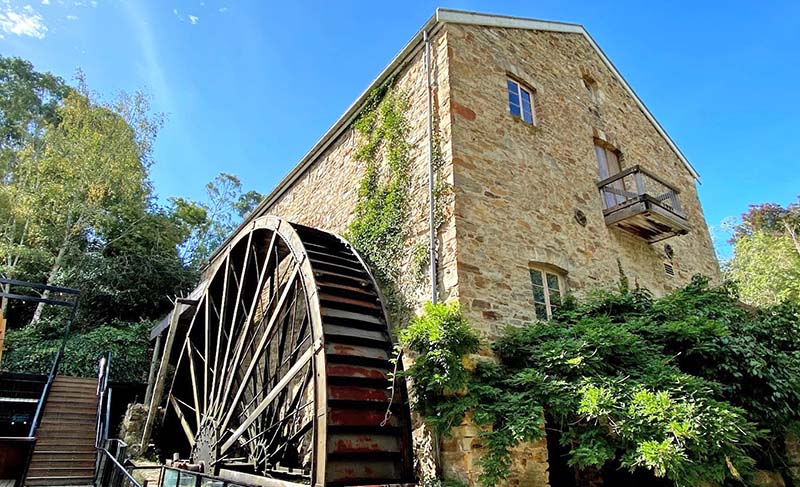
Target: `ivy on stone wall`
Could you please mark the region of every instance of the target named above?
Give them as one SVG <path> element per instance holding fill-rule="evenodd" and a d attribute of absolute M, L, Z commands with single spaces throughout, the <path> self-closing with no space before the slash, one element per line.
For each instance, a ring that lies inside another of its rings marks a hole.
<path fill-rule="evenodd" d="M 415 407 L 435 429 L 446 432 L 468 416 L 483 429 L 482 484 L 495 485 L 510 474 L 512 447 L 543 437 L 545 420 L 550 431 L 557 431 L 578 477 L 610 474 L 621 468 L 670 479 L 679 486 L 746 481 L 752 468 L 785 469 L 784 440 L 800 419 L 800 311 L 792 303 L 763 310 L 744 307 L 731 286 L 711 287 L 705 279 L 697 278 L 688 286 L 658 300 L 640 289 L 598 293 L 580 301 L 569 300 L 553 320 L 507 330 L 492 347 L 499 361 L 481 361 L 466 378 L 458 360 L 475 349 L 464 338 L 453 339 L 455 331 L 462 337 L 470 328 L 452 309 L 430 310 L 400 338 L 424 365 L 407 370 L 418 393 Z"/>
<path fill-rule="evenodd" d="M 373 92 L 365 110 L 354 124 L 360 138 L 355 155 L 356 160 L 365 164 L 365 173 L 360 183 L 354 219 L 346 232 L 346 237 L 364 257 L 380 282 L 390 287 L 398 279 L 400 268 L 399 263 L 408 233 L 409 194 L 409 162 L 408 123 L 405 115 L 408 105 L 405 95 L 387 86 L 380 90 Z"/>

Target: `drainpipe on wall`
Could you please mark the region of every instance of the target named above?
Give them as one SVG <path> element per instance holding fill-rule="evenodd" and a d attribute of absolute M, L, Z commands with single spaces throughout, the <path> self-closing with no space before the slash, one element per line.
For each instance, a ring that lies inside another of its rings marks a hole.
<path fill-rule="evenodd" d="M 428 183 L 429 197 L 429 252 L 430 270 L 431 302 L 435 304 L 437 301 L 437 253 L 435 221 L 435 202 L 434 197 L 435 176 L 433 164 L 433 141 L 432 136 L 433 128 L 431 66 L 431 49 L 430 40 L 427 29 L 423 33 L 423 39 L 425 46 L 425 65 L 427 89 L 427 128 L 428 150 L 429 179 Z"/>

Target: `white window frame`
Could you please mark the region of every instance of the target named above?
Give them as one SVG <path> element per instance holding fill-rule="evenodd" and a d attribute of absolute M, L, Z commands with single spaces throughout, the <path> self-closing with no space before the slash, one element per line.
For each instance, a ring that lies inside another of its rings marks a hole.
<path fill-rule="evenodd" d="M 547 277 L 548 275 L 555 276 L 558 281 L 558 289 L 561 305 L 557 305 L 556 307 L 562 306 L 565 298 L 565 276 L 560 272 L 551 269 L 535 267 L 531 267 L 528 274 L 537 273 L 541 276 L 543 292 L 545 301 L 546 318 L 538 316 L 536 309 L 537 302 L 534 287 L 535 285 L 531 279 L 531 290 L 533 294 L 534 306 L 534 313 L 537 318 L 550 320 L 552 317 L 554 306 L 551 302 L 551 293 Z"/>
<path fill-rule="evenodd" d="M 537 120 L 535 108 L 535 90 L 529 89 L 520 82 L 513 78 L 507 76 L 507 89 L 509 96 L 508 105 L 509 113 L 523 121 L 531 125 L 537 125 Z M 520 115 L 516 115 L 511 112 L 512 101 L 510 97 L 512 93 L 512 88 L 508 85 L 513 83 L 515 85 L 517 98 L 520 103 L 514 104 L 519 106 Z M 523 93 L 528 95 L 530 102 L 530 112 L 526 113 L 523 104 Z M 529 119 L 526 118 L 526 114 L 529 118 Z"/>

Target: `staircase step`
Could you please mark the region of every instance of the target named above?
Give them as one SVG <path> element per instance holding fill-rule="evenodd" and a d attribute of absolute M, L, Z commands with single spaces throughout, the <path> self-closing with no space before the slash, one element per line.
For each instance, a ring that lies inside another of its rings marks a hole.
<path fill-rule="evenodd" d="M 88 476 L 71 476 L 49 477 L 42 477 L 28 476 L 25 482 L 26 486 L 55 486 L 78 485 L 90 485 L 94 482 L 93 475 Z"/>
<path fill-rule="evenodd" d="M 70 445 L 70 447 L 62 449 L 44 448 L 34 452 L 33 456 L 40 456 L 44 458 L 82 458 L 88 455 L 93 457 L 97 451 L 93 444 L 90 448 L 86 445 Z"/>
<path fill-rule="evenodd" d="M 70 382 L 88 384 L 97 384 L 97 378 L 93 377 L 72 377 L 68 375 L 56 375 L 53 379 L 54 382 Z"/>
<path fill-rule="evenodd" d="M 49 404 L 44 410 L 44 415 L 53 414 L 67 413 L 92 415 L 92 416 L 96 415 L 96 407 L 82 407 L 78 405 L 56 404 Z"/>
<path fill-rule="evenodd" d="M 30 470 L 35 472 L 38 471 L 50 471 L 59 472 L 65 470 L 71 471 L 76 470 L 82 471 L 88 469 L 92 470 L 94 473 L 94 464 L 95 458 L 91 456 L 90 457 L 75 459 L 70 458 L 59 460 L 37 460 L 35 456 L 31 463 Z"/>
<path fill-rule="evenodd" d="M 83 451 L 75 451 L 47 450 L 35 452 L 32 457 L 32 462 L 55 462 L 59 463 L 70 464 L 73 462 L 93 462 L 96 457 L 96 451 L 93 447 L 91 450 L 87 449 Z"/>
<path fill-rule="evenodd" d="M 37 431 L 36 438 L 37 436 L 37 441 L 48 439 L 59 439 L 67 442 L 71 441 L 88 440 L 94 441 L 96 436 L 96 432 L 92 430 L 58 430 L 54 429 L 47 431 Z"/>

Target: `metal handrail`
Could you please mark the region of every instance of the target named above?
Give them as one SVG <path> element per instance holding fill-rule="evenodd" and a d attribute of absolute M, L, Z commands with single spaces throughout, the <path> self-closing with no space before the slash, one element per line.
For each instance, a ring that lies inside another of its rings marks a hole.
<path fill-rule="evenodd" d="M 643 169 L 638 165 L 634 165 L 598 182 L 597 185 L 603 197 L 604 211 L 608 212 L 635 201 L 649 200 L 667 209 L 680 216 L 684 216 L 681 203 L 678 197 L 680 190 L 654 175 Z M 659 186 L 655 192 L 653 185 Z"/>
<path fill-rule="evenodd" d="M 28 302 L 32 302 L 63 306 L 71 308 L 70 316 L 66 324 L 60 347 L 55 356 L 46 382 L 39 400 L 28 436 L 34 437 L 40 421 L 53 382 L 58 372 L 59 365 L 65 350 L 71 326 L 75 318 L 80 296 L 80 290 L 5 278 L 0 278 L 0 297 Z M 19 286 L 42 290 L 46 293 L 52 292 L 76 296 L 74 301 L 55 300 L 44 297 L 38 297 L 13 293 L 9 292 L 11 286 Z"/>
<path fill-rule="evenodd" d="M 115 472 L 121 472 L 130 483 L 135 487 L 142 487 L 140 483 L 135 480 L 135 479 L 115 457 L 108 449 L 103 446 L 98 446 L 97 448 L 99 453 L 103 454 L 108 459 L 112 462 Z M 126 447 L 128 446 L 120 440 L 112 440 L 118 442 L 119 446 Z M 96 484 L 100 487 L 105 487 L 109 484 L 104 485 Z M 97 477 L 94 481 L 98 481 Z"/>
<path fill-rule="evenodd" d="M 644 169 L 639 165 L 634 165 L 619 172 L 607 178 L 597 182 L 597 187 L 601 188 L 624 178 L 625 177 L 635 173 L 640 173 L 646 176 L 671 190 L 676 194 L 680 194 L 680 190 L 657 176 Z"/>
<path fill-rule="evenodd" d="M 49 394 L 52 384 L 57 373 L 58 369 L 64 349 L 63 343 L 62 346 L 57 352 L 52 366 L 38 403 L 28 436 L 34 437 L 40 421 L 41 421 L 41 416 Z"/>

